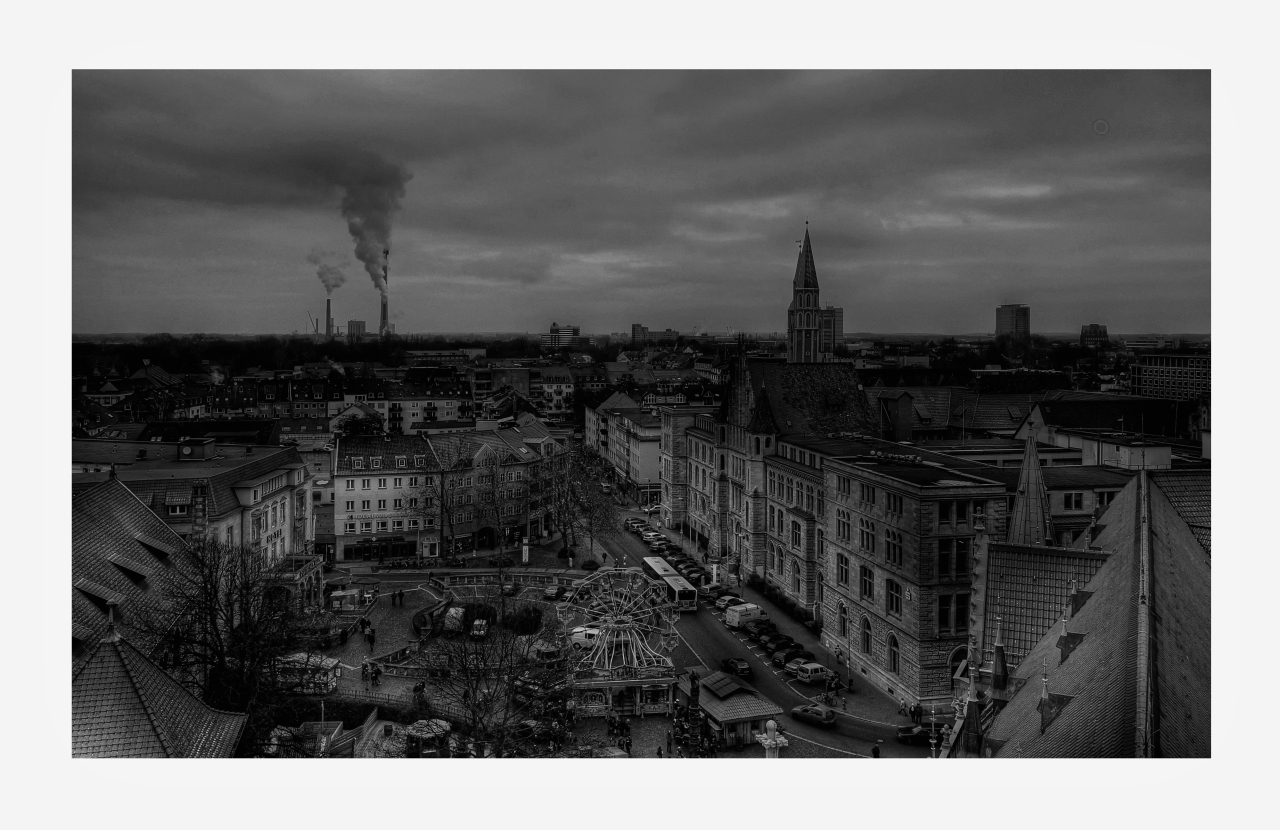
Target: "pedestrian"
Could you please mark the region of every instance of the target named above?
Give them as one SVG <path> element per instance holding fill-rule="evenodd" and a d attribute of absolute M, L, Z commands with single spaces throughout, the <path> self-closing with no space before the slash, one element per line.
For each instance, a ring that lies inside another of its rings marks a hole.
<path fill-rule="evenodd" d="M 880 750 L 878 746 L 872 746 L 872 758 L 880 758 Z"/>
<path fill-rule="evenodd" d="M 376 639 L 375 630 L 371 627 L 368 634 L 369 642 L 370 646 L 375 645 Z"/>
<path fill-rule="evenodd" d="M 659 759 L 663 759 L 663 747 L 659 746 L 657 750 L 656 754 Z"/>
<path fill-rule="evenodd" d="M 900 706 L 898 712 L 900 714 L 910 716 L 909 708 L 905 697 L 900 700 Z"/>
<path fill-rule="evenodd" d="M 673 734 L 671 730 L 668 730 L 666 737 L 666 742 L 668 756 L 672 753 L 673 746 Z"/>
<path fill-rule="evenodd" d="M 380 686 L 380 678 L 382 671 L 380 667 L 375 663 L 372 674 L 373 676 L 373 684 L 375 687 Z"/>
<path fill-rule="evenodd" d="M 632 751 L 632 739 L 628 737 L 624 738 L 624 742 L 625 750 L 628 756 L 631 757 Z"/>

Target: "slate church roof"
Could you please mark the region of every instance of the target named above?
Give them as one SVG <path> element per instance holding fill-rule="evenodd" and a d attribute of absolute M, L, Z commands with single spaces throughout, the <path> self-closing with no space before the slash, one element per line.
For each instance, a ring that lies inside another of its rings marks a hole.
<path fill-rule="evenodd" d="M 1209 555 L 1160 484 L 1158 475 L 1145 473 L 1135 477 L 1104 514 L 1108 524 L 1095 544 L 1111 555 L 1084 588 L 1090 594 L 1065 625 L 1052 626 L 1011 675 L 1025 682 L 986 732 L 984 754 L 1002 757 L 1209 757 L 1211 752 L 1211 565 Z"/>

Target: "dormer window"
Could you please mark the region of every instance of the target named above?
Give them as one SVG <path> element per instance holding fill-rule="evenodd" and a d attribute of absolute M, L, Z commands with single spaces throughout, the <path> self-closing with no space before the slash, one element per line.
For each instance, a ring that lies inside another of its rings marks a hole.
<path fill-rule="evenodd" d="M 407 465 L 407 459 L 401 455 L 396 458 L 396 464 L 397 468 L 405 468 Z"/>
<path fill-rule="evenodd" d="M 381 469 L 381 457 L 376 457 L 371 459 L 371 467 L 374 469 Z"/>
<path fill-rule="evenodd" d="M 364 469 L 364 462 L 363 458 L 356 457 L 351 459 L 351 464 L 354 469 Z"/>

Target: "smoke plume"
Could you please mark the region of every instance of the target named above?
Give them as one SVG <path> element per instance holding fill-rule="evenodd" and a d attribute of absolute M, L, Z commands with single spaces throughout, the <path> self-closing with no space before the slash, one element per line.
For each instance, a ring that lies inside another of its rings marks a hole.
<path fill-rule="evenodd" d="M 334 255 L 314 248 L 307 257 L 308 261 L 317 266 L 317 276 L 326 290 L 326 295 L 331 296 L 334 290 L 342 285 L 346 279 L 346 275 L 341 267 L 325 261 Z"/>
<path fill-rule="evenodd" d="M 336 158 L 330 157 L 317 164 L 313 171 L 342 190 L 340 209 L 355 244 L 355 255 L 365 269 L 377 289 L 385 295 L 386 286 L 383 274 L 383 251 L 390 248 L 391 216 L 398 209 L 411 175 L 402 164 L 392 162 L 375 153 L 366 151 L 349 151 Z"/>

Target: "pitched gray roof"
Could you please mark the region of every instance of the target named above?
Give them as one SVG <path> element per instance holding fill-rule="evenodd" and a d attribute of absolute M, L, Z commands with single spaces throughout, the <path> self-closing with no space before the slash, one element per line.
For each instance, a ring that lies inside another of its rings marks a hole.
<path fill-rule="evenodd" d="M 117 633 L 110 631 L 72 680 L 72 757 L 229 757 L 235 750 L 248 715 L 218 711 L 205 705 Z"/>

